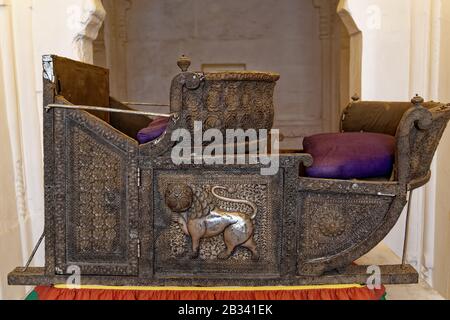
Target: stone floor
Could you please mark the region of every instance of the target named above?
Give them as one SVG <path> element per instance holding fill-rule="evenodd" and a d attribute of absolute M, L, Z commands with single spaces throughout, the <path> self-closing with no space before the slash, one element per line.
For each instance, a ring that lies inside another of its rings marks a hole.
<path fill-rule="evenodd" d="M 418 284 L 410 285 L 386 285 L 387 293 L 387 300 L 445 300 L 438 292 L 432 289 L 426 282 L 422 281 Z M 401 263 L 401 259 L 388 247 L 384 244 L 380 244 L 373 250 L 357 261 L 358 264 L 371 265 L 381 265 Z"/>

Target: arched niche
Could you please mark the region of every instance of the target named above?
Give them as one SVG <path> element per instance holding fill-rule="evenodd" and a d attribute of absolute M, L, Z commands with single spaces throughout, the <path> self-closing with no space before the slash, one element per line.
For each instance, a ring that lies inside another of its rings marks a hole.
<path fill-rule="evenodd" d="M 109 68 L 111 72 L 111 90 L 113 95 L 122 100 L 161 103 L 167 103 L 171 79 L 173 75 L 179 72 L 175 62 L 181 54 L 189 55 L 193 61 L 192 69 L 205 71 L 224 68 L 251 69 L 274 71 L 281 74 L 275 97 L 276 111 L 275 127 L 280 129 L 282 138 L 281 147 L 285 149 L 300 149 L 304 136 L 322 132 L 338 131 L 340 115 L 354 93 L 360 94 L 361 80 L 361 35 L 348 11 L 346 0 L 263 0 L 213 2 L 201 0 L 156 0 L 151 2 L 134 0 L 102 0 L 107 14 L 104 27 L 94 45 L 94 61 Z M 163 107 L 158 112 L 168 112 Z"/>

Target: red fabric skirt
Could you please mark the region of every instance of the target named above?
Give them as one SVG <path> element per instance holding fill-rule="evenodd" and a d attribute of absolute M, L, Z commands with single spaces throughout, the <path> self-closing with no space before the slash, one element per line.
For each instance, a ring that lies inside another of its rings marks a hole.
<path fill-rule="evenodd" d="M 366 287 L 334 288 L 306 289 L 299 289 L 289 290 L 289 288 L 264 290 L 220 290 L 216 291 L 211 289 L 205 290 L 197 288 L 190 290 L 182 289 L 184 290 L 141 290 L 101 289 L 63 289 L 51 287 L 41 287 L 36 287 L 35 291 L 38 295 L 39 300 L 248 300 L 351 300 L 382 300 L 385 294 L 385 287 L 383 286 L 379 289 L 371 290 Z"/>

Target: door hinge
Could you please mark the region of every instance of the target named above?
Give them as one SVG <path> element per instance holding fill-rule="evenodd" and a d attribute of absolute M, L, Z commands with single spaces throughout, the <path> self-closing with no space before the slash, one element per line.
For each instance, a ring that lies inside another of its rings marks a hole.
<path fill-rule="evenodd" d="M 141 243 L 139 238 L 137 241 L 137 257 L 140 258 L 141 256 Z"/>
<path fill-rule="evenodd" d="M 141 170 L 142 169 L 138 168 L 137 173 L 137 186 L 140 187 L 141 187 Z"/>

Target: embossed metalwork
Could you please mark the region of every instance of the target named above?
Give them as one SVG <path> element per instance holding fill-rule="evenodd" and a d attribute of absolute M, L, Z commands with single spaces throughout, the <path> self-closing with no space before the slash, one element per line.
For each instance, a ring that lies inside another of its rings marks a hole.
<path fill-rule="evenodd" d="M 218 80 L 208 81 L 209 75 L 206 75 L 206 82 L 196 90 L 187 90 L 185 93 L 187 118 L 189 119 L 188 124 L 188 128 L 192 130 L 194 121 L 201 121 L 205 130 L 212 128 L 223 129 L 271 129 L 274 121 L 273 94 L 276 82 L 248 80 L 248 81 L 230 79 L 226 81 Z"/>
<path fill-rule="evenodd" d="M 139 117 L 125 123 L 122 117 L 94 116 L 82 110 L 54 109 L 44 112 L 45 214 L 46 262 L 45 269 L 16 269 L 9 276 L 10 284 L 42 284 L 57 283 L 66 279 L 64 275 L 69 265 L 75 264 L 81 267 L 84 283 L 119 285 L 279 285 L 339 283 L 354 283 L 366 280 L 365 268 L 350 264 L 376 246 L 394 226 L 406 204 L 406 192 L 428 182 L 431 161 L 450 116 L 450 106 L 438 103 L 425 103 L 417 97 L 410 103 L 366 102 L 355 99 L 345 111 L 342 120 L 342 131 L 372 131 L 396 135 L 397 145 L 395 167 L 391 180 L 363 181 L 348 181 L 302 177 L 303 168 L 313 164 L 312 156 L 304 153 L 280 155 L 280 171 L 275 177 L 260 175 L 261 164 L 220 165 L 194 164 L 173 165 L 170 155 L 174 143 L 171 139 L 172 131 L 181 128 L 192 129 L 194 121 L 202 121 L 204 128 L 230 129 L 237 128 L 270 129 L 273 124 L 273 91 L 279 75 L 271 73 L 246 72 L 197 73 L 188 71 L 190 61 L 185 57 L 178 62 L 182 71 L 172 82 L 170 97 L 171 118 L 166 132 L 155 141 L 139 146 L 132 136 L 146 120 Z M 47 55 L 44 59 L 44 104 L 106 106 L 107 70 Z M 383 283 L 409 283 L 417 281 L 417 273 L 408 266 L 385 266 L 383 270 Z M 380 114 L 380 109 L 388 114 L 386 126 L 367 122 L 367 117 Z M 101 85 L 100 95 L 82 86 L 86 79 Z M 110 108 L 123 109 L 127 107 L 110 98 Z M 78 72 L 82 81 L 68 81 Z"/>
<path fill-rule="evenodd" d="M 252 274 L 277 274 L 279 265 L 279 244 L 280 229 L 272 223 L 279 216 L 280 199 L 274 198 L 280 183 L 279 177 L 263 177 L 243 170 L 231 176 L 214 171 L 206 171 L 203 176 L 195 174 L 183 175 L 164 170 L 157 173 L 156 187 L 161 193 L 156 193 L 155 204 L 165 210 L 155 217 L 157 226 L 156 258 L 156 266 L 160 274 L 173 273 L 180 275 L 196 269 L 201 265 L 203 269 L 196 271 L 201 273 L 226 272 L 237 273 L 246 270 Z M 220 181 L 221 186 L 214 185 L 214 181 Z M 243 177 L 246 183 L 240 182 Z M 189 185 L 185 184 L 184 181 L 189 181 Z M 257 263 L 264 260 L 265 264 Z"/>
<path fill-rule="evenodd" d="M 235 187 L 228 188 L 220 186 L 211 187 L 210 194 L 201 189 L 196 189 L 194 193 L 191 187 L 185 184 L 178 185 L 170 184 L 166 190 L 165 197 L 167 206 L 173 211 L 179 214 L 174 216 L 173 221 L 177 222 L 180 226 L 185 235 L 191 237 L 192 247 L 190 258 L 198 258 L 200 249 L 200 241 L 205 238 L 211 238 L 217 236 L 223 236 L 224 241 L 226 248 L 217 255 L 217 259 L 228 259 L 239 245 L 248 249 L 252 252 L 252 259 L 259 260 L 259 255 L 254 237 L 254 223 L 257 213 L 257 207 L 253 202 L 243 199 L 228 198 L 217 193 L 220 190 L 232 194 L 236 193 Z M 230 204 L 244 204 L 251 207 L 252 212 L 248 213 L 240 211 L 232 211 Z M 229 203 L 224 210 L 218 207 L 211 198 L 211 195 L 218 200 L 224 201 Z"/>
<path fill-rule="evenodd" d="M 73 257 L 95 254 L 98 259 L 98 255 L 112 254 L 118 250 L 120 239 L 120 215 L 116 214 L 124 209 L 120 209 L 123 201 L 119 188 L 124 186 L 124 166 L 120 157 L 104 146 L 95 142 L 88 134 L 79 128 L 73 127 L 71 132 L 72 140 L 70 144 L 75 147 L 69 159 L 69 166 L 71 173 L 70 179 L 73 183 L 68 206 L 76 210 L 69 209 L 69 228 L 67 229 L 68 237 L 73 237 L 73 246 L 69 252 L 73 253 L 72 261 L 81 260 Z"/>
<path fill-rule="evenodd" d="M 319 230 L 324 236 L 332 238 L 341 236 L 346 230 L 346 219 L 344 215 L 339 212 L 332 210 L 334 211 L 328 212 L 323 212 L 318 216 L 319 222 Z"/>
<path fill-rule="evenodd" d="M 56 264 L 64 273 L 69 265 L 80 265 L 83 274 L 99 273 L 120 275 L 137 274 L 137 258 L 136 254 L 138 201 L 137 194 L 137 144 L 104 126 L 95 124 L 96 118 L 84 112 L 69 110 L 55 110 L 55 133 L 62 132 L 65 139 L 56 139 L 56 166 L 58 174 L 55 179 L 61 190 L 55 202 L 61 209 L 55 212 L 56 242 Z"/>
<path fill-rule="evenodd" d="M 171 112 L 177 112 L 183 110 L 187 128 L 193 130 L 194 121 L 202 122 L 204 130 L 214 128 L 222 130 L 229 129 L 272 129 L 274 118 L 273 95 L 276 82 L 280 77 L 278 74 L 272 73 L 245 71 L 204 73 L 193 73 L 187 71 L 190 65 L 190 60 L 184 56 L 178 63 L 183 72 L 173 79 L 171 91 Z"/>

